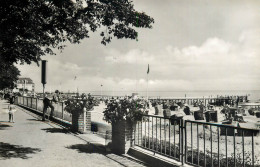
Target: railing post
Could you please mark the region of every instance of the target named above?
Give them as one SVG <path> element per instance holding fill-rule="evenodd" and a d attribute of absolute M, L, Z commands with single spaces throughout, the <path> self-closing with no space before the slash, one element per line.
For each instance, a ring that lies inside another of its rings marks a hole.
<path fill-rule="evenodd" d="M 62 119 L 64 119 L 64 103 L 62 101 Z"/>
<path fill-rule="evenodd" d="M 36 99 L 36 110 L 38 110 L 38 104 L 37 106 L 38 100 L 37 96 Z"/>
<path fill-rule="evenodd" d="M 86 111 L 83 111 L 83 132 L 87 131 L 86 130 Z"/>
<path fill-rule="evenodd" d="M 183 166 L 184 164 L 184 156 L 187 156 L 183 154 L 185 153 L 184 152 L 183 148 L 184 144 L 183 145 L 184 141 L 184 139 L 183 135 L 184 137 L 183 133 L 184 135 L 183 131 L 184 129 L 186 133 L 186 129 L 184 128 L 187 128 L 183 126 L 183 119 L 180 119 L 181 132 L 180 133 L 182 140 L 178 141 L 181 142 L 181 150 L 180 148 L 181 152 L 181 161 Z M 186 140 L 186 137 L 185 138 Z"/>

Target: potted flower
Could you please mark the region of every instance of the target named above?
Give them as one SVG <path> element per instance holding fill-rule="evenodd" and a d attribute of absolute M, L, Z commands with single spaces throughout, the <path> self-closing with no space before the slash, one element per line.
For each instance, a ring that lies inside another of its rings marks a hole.
<path fill-rule="evenodd" d="M 94 106 L 96 106 L 98 102 L 96 99 L 89 94 L 88 95 L 82 94 L 82 95 L 77 97 L 73 99 L 69 99 L 66 101 L 65 102 L 66 107 L 63 109 L 72 114 L 72 130 L 74 131 L 78 131 L 85 132 L 86 128 L 88 130 L 90 130 L 91 126 L 91 119 L 90 112 L 87 112 L 94 109 Z"/>
<path fill-rule="evenodd" d="M 104 115 L 104 120 L 112 124 L 112 151 L 117 154 L 125 154 L 125 153 L 127 149 L 125 146 L 126 142 L 130 147 L 132 141 L 133 127 L 135 127 L 136 122 L 142 120 L 142 117 L 145 112 L 145 108 L 146 104 L 144 100 L 140 99 L 130 99 L 124 98 L 126 99 L 113 99 L 107 102 L 107 106 L 105 110 L 103 111 Z"/>

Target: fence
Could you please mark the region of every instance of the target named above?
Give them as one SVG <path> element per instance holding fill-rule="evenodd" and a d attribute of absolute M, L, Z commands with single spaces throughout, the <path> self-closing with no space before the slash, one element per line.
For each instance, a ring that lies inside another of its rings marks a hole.
<path fill-rule="evenodd" d="M 259 148 L 256 153 L 255 146 L 259 147 L 260 141 L 256 142 L 255 137 L 260 131 L 253 129 L 249 129 L 214 123 L 193 121 L 178 119 L 172 119 L 159 116 L 149 115 L 144 115 L 142 121 L 139 121 L 134 128 L 134 145 L 139 146 L 143 148 L 154 152 L 174 159 L 183 163 L 199 166 L 233 166 L 260 166 L 260 160 L 257 158 L 260 156 L 260 152 Z M 43 101 L 44 100 L 30 97 L 17 97 L 17 103 L 19 104 L 36 110 L 42 113 L 43 107 Z M 72 121 L 71 114 L 66 112 L 64 109 L 64 104 L 60 102 L 61 103 L 53 103 L 54 107 L 55 107 L 54 116 L 63 120 L 70 122 Z"/>
<path fill-rule="evenodd" d="M 134 145 L 136 145 L 152 151 L 155 153 L 158 153 L 166 156 L 180 161 L 182 156 L 183 148 L 182 139 L 181 141 L 182 131 L 182 126 L 181 128 L 182 123 L 179 123 L 183 120 L 178 120 L 171 122 L 171 120 L 170 119 L 158 116 L 144 115 L 143 117 L 143 121 L 137 123 L 135 128 L 134 135 Z M 171 125 L 173 122 L 173 126 Z"/>
<path fill-rule="evenodd" d="M 142 120 L 136 124 L 134 135 L 134 144 L 143 148 L 165 156 L 169 157 L 186 164 L 197 166 L 228 166 L 232 167 L 241 166 L 260 166 L 259 161 L 260 149 L 255 155 L 255 146 L 260 144 L 254 140 L 259 131 L 254 129 L 249 129 L 214 123 L 172 119 L 158 116 L 144 115 Z"/>
<path fill-rule="evenodd" d="M 18 104 L 21 105 L 37 110 L 38 112 L 42 112 L 43 110 L 43 99 L 41 99 L 30 97 L 18 96 L 17 101 Z M 59 102 L 57 103 L 52 103 L 54 107 L 54 109 L 53 116 L 67 122 L 71 123 L 72 121 L 72 115 L 64 110 L 65 105 L 64 104 L 63 102 Z M 50 108 L 48 108 L 47 111 L 47 113 L 50 113 Z"/>

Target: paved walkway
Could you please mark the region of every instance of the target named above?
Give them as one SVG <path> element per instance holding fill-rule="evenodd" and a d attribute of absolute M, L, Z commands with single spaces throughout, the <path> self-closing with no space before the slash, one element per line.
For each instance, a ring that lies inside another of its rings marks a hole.
<path fill-rule="evenodd" d="M 42 122 L 39 117 L 24 109 L 17 107 L 17 110 L 14 115 L 14 119 L 15 123 L 8 123 L 8 103 L 0 99 L 0 166 L 13 167 L 21 166 L 22 167 L 89 167 L 96 167 L 103 166 L 107 167 L 136 166 L 144 166 L 128 158 L 111 154 L 105 154 L 104 149 L 96 148 L 80 135 L 73 134 L 54 123 L 50 122 Z M 91 138 L 89 134 L 87 138 Z"/>

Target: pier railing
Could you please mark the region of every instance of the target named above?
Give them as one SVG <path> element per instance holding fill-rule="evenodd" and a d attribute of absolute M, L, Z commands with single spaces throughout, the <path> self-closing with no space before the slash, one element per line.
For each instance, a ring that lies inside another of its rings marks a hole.
<path fill-rule="evenodd" d="M 170 120 L 169 118 L 159 117 L 161 116 L 144 115 L 142 121 L 138 122 L 136 125 L 134 133 L 134 145 L 136 145 L 144 148 L 159 154 L 181 161 L 182 157 L 183 149 L 183 142 L 181 138 L 183 133 L 182 120 Z"/>
<path fill-rule="evenodd" d="M 160 116 L 150 115 L 143 115 L 142 121 L 137 122 L 134 128 L 134 145 L 138 146 L 151 151 L 155 154 L 159 154 L 176 160 L 188 164 L 196 166 L 216 166 L 220 167 L 225 166 L 260 166 L 260 152 L 259 148 L 260 143 L 258 135 L 259 130 L 236 127 L 229 125 L 178 119 L 173 119 Z M 23 106 L 42 112 L 43 108 L 43 100 L 41 99 L 30 97 L 23 97 L 21 96 L 17 98 L 16 103 Z M 64 110 L 64 103 L 60 102 L 58 103 L 53 103 L 55 108 L 54 112 L 54 116 L 71 124 L 71 115 Z"/>
<path fill-rule="evenodd" d="M 31 97 L 19 96 L 17 98 L 17 104 L 30 108 L 42 113 L 43 111 L 43 99 L 35 98 Z M 72 118 L 71 114 L 65 111 L 64 108 L 65 106 L 63 102 L 59 102 L 55 103 L 52 103 L 52 104 L 54 107 L 54 111 L 53 116 L 62 120 L 66 122 L 71 123 L 72 122 Z M 50 108 L 48 108 L 47 111 L 47 116 L 50 112 Z"/>
<path fill-rule="evenodd" d="M 190 165 L 199 166 L 216 166 L 220 167 L 225 166 L 259 166 L 259 159 L 260 151 L 255 149 L 255 146 L 260 144 L 259 141 L 255 140 L 256 136 L 260 130 L 237 127 L 230 125 L 219 124 L 206 122 L 202 122 L 178 119 L 172 119 L 159 116 L 149 115 L 144 115 L 142 121 L 138 122 L 136 125 L 134 133 L 134 145 L 138 146 L 151 151 L 155 154 L 159 154 Z"/>

